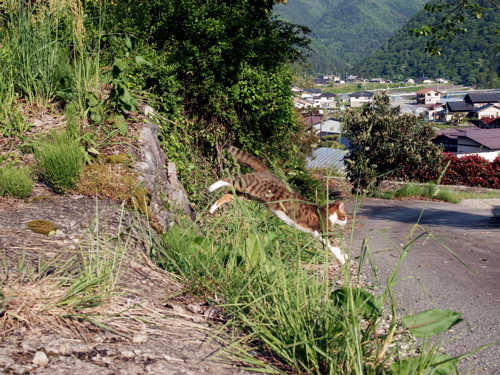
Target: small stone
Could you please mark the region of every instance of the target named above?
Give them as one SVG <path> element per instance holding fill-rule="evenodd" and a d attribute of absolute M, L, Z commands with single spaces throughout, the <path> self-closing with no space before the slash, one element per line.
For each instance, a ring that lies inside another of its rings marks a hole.
<path fill-rule="evenodd" d="M 132 340 L 133 343 L 144 343 L 148 341 L 148 336 L 146 333 L 142 332 L 137 332 L 139 333 L 134 333 Z"/>
<path fill-rule="evenodd" d="M 189 304 L 185 306 L 190 311 L 196 314 L 200 314 L 203 313 L 203 308 L 198 304 Z"/>
<path fill-rule="evenodd" d="M 121 355 L 126 358 L 133 358 L 134 356 L 134 352 L 128 350 L 124 350 L 120 352 Z"/>
<path fill-rule="evenodd" d="M 34 357 L 32 361 L 33 363 L 39 366 L 46 366 L 49 362 L 49 360 L 46 354 L 42 351 L 37 351 L 34 356 Z"/>

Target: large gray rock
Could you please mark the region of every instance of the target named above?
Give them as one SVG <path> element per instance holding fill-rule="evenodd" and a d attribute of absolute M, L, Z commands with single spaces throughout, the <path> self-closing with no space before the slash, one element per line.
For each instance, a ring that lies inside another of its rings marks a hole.
<path fill-rule="evenodd" d="M 137 159 L 134 167 L 139 176 L 139 180 L 143 182 L 145 188 L 151 195 L 150 206 L 151 214 L 166 231 L 169 227 L 173 225 L 175 217 L 175 211 L 188 215 L 194 221 L 196 217 L 196 213 L 188 198 L 185 190 L 178 180 L 175 164 L 169 161 L 166 154 L 161 147 L 157 134 L 158 127 L 151 121 L 145 121 L 144 126 L 140 131 L 138 145 L 138 149 L 133 148 L 131 151 Z M 165 208 L 169 206 L 169 211 Z"/>

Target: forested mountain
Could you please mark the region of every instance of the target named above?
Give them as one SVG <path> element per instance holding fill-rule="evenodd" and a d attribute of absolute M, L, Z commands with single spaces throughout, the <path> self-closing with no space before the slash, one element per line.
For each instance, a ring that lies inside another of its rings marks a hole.
<path fill-rule="evenodd" d="M 284 19 L 293 23 L 304 25 L 311 29 L 312 47 L 314 51 L 309 59 L 315 72 L 328 74 L 349 69 L 362 59 L 375 51 L 409 20 L 413 15 L 421 9 L 426 0 L 290 0 L 286 5 L 280 4 L 274 7 L 275 13 Z"/>
<path fill-rule="evenodd" d="M 467 18 L 463 25 L 468 31 L 464 34 L 459 34 L 450 42 L 446 40 L 442 43 L 443 48 L 441 57 L 427 55 L 425 51 L 426 37 L 417 38 L 409 34 L 409 30 L 424 25 L 433 25 L 441 19 L 442 14 L 432 14 L 423 10 L 417 13 L 404 27 L 385 43 L 378 51 L 362 60 L 354 69 L 354 73 L 368 78 L 379 77 L 397 79 L 416 78 L 425 76 L 431 78 L 446 78 L 457 84 L 480 84 L 484 87 L 500 87 L 499 77 L 500 73 L 500 54 L 498 50 L 500 43 L 500 35 L 495 33 L 500 24 L 500 10 L 490 7 L 485 11 L 482 18 Z M 486 8 L 487 2 L 483 1 Z"/>

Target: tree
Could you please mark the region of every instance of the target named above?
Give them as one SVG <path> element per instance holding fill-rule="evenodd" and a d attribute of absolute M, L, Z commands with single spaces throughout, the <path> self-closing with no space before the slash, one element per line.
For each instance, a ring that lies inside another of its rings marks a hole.
<path fill-rule="evenodd" d="M 252 149 L 252 154 L 261 154 L 271 150 L 285 160 L 296 159 L 297 150 L 290 146 L 290 140 L 302 130 L 295 117 L 291 97 L 291 74 L 289 64 L 303 59 L 302 51 L 309 45 L 308 28 L 278 20 L 271 14 L 275 0 L 214 1 L 206 0 L 148 0 L 144 1 L 124 0 L 119 2 L 109 2 L 110 14 L 118 28 L 153 46 L 164 59 L 159 64 L 171 66 L 170 73 L 176 82 L 176 91 L 172 93 L 172 87 L 163 87 L 161 82 L 150 79 L 147 89 L 156 93 L 158 97 L 166 97 L 171 94 L 182 99 L 183 114 L 189 127 L 186 132 L 191 135 L 196 147 L 209 156 L 224 143 L 230 142 L 245 149 Z M 150 69 L 157 69 L 159 63 Z"/>
<path fill-rule="evenodd" d="M 478 1 L 466 0 L 455 0 L 444 3 L 443 0 L 437 0 L 427 3 L 423 8 L 431 13 L 443 13 L 439 21 L 432 25 L 426 25 L 410 30 L 410 33 L 416 36 L 427 36 L 430 38 L 426 44 L 426 52 L 432 55 L 441 55 L 442 49 L 441 41 L 445 40 L 452 41 L 457 34 L 463 34 L 468 30 L 462 25 L 467 17 L 481 19 L 488 8 L 498 11 L 500 10 L 500 1 L 496 0 L 482 0 Z M 500 33 L 499 29 L 496 33 Z M 500 52 L 500 45 L 498 49 Z"/>
<path fill-rule="evenodd" d="M 420 124 L 417 116 L 401 112 L 400 107 L 391 106 L 389 97 L 385 92 L 375 96 L 374 101 L 366 104 L 359 109 L 351 108 L 345 111 L 343 118 L 343 127 L 342 134 L 350 141 L 349 152 L 346 165 L 347 176 L 351 181 L 356 192 L 374 193 L 384 177 L 396 176 L 399 170 L 410 167 L 419 170 L 439 168 L 442 156 L 441 149 L 433 144 L 431 140 L 435 137 L 435 132 L 431 124 Z"/>

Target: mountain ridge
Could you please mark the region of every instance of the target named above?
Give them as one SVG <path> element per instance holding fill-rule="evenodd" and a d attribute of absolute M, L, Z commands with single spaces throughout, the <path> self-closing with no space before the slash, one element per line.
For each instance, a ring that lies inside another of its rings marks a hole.
<path fill-rule="evenodd" d="M 401 0 L 396 4 L 390 0 L 292 0 L 285 5 L 279 4 L 274 7 L 274 12 L 278 17 L 290 22 L 307 26 L 312 30 L 311 36 L 312 40 L 311 46 L 314 51 L 308 59 L 314 71 L 328 74 L 352 68 L 364 58 L 374 52 L 408 21 L 411 17 L 421 9 L 428 0 Z"/>
<path fill-rule="evenodd" d="M 408 30 L 426 25 L 432 25 L 440 21 L 444 14 L 437 13 L 433 14 L 423 10 L 415 14 L 407 23 L 376 51 L 371 55 L 364 58 L 354 67 L 353 72 L 368 78 L 381 77 L 399 80 L 412 77 L 446 78 L 457 84 L 480 85 L 487 88 L 500 87 L 500 55 L 497 49 L 500 45 L 500 35 L 494 33 L 500 24 L 500 11 L 490 7 L 485 10 L 482 19 L 469 17 L 465 19 L 463 25 L 468 31 L 463 34 L 458 34 L 451 41 L 442 40 L 442 56 L 431 56 L 425 52 L 427 38 L 418 38 L 410 34 Z M 487 6 L 486 1 L 482 0 L 483 6 Z"/>

